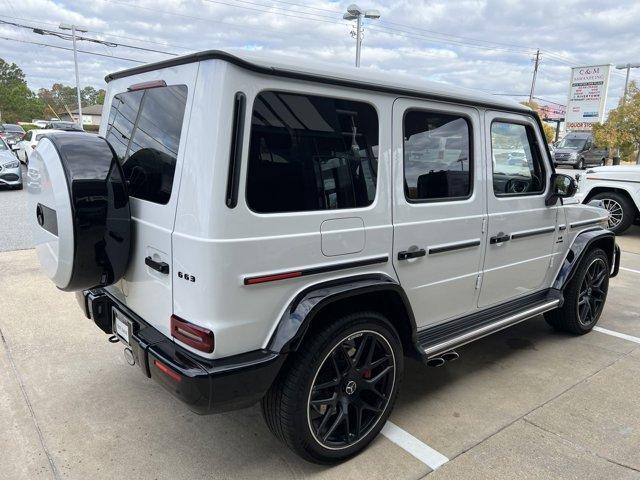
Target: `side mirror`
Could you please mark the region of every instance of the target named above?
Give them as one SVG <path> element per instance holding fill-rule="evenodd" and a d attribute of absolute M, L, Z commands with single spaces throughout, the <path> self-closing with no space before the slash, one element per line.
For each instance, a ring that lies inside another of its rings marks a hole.
<path fill-rule="evenodd" d="M 559 198 L 569 198 L 574 196 L 577 190 L 577 184 L 574 178 L 568 175 L 555 173 L 551 177 L 551 190 L 545 201 L 547 206 L 551 206 L 556 204 Z"/>

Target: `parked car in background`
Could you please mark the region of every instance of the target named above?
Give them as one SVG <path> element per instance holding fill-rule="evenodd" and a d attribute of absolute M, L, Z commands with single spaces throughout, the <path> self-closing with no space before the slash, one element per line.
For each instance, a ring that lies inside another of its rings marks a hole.
<path fill-rule="evenodd" d="M 612 166 L 600 167 L 587 170 L 584 175 L 575 175 L 578 182 L 578 192 L 575 196 L 583 203 L 587 203 L 593 200 L 600 200 L 610 213 L 608 228 L 618 235 L 624 233 L 640 216 L 640 165 L 632 165 L 630 166 Z"/>
<path fill-rule="evenodd" d="M 11 150 L 15 150 L 15 146 L 17 142 L 21 140 L 25 132 L 23 128 L 19 125 L 15 124 L 0 124 L 0 136 L 6 143 Z"/>
<path fill-rule="evenodd" d="M 0 137 L 0 187 L 9 187 L 15 189 L 22 189 L 23 187 L 21 167 L 20 163 L 6 142 Z"/>
<path fill-rule="evenodd" d="M 45 128 L 48 122 L 47 120 L 32 120 L 31 123 L 32 124 L 40 128 Z"/>
<path fill-rule="evenodd" d="M 19 160 L 23 163 L 28 164 L 29 156 L 34 148 L 35 149 L 40 139 L 48 134 L 56 132 L 60 132 L 63 130 L 47 129 L 34 129 L 27 132 L 17 144 L 16 143 L 17 148 L 15 152 Z"/>
<path fill-rule="evenodd" d="M 74 122 L 64 121 L 51 121 L 46 123 L 45 129 L 53 129 L 67 131 L 84 131 L 78 124 Z"/>
<path fill-rule="evenodd" d="M 557 166 L 567 165 L 571 166 L 575 169 L 583 169 L 589 165 L 596 166 L 605 166 L 609 153 L 607 148 L 600 148 L 594 144 L 593 135 L 588 132 L 576 132 L 567 134 L 561 141 L 556 144 L 553 154 L 554 158 L 554 164 Z"/>

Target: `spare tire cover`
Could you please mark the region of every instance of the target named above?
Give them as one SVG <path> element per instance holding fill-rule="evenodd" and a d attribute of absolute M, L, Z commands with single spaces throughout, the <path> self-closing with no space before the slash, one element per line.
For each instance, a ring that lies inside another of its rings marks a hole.
<path fill-rule="evenodd" d="M 113 284 L 121 279 L 127 267 L 131 248 L 131 220 L 129 199 L 121 167 L 115 154 L 106 140 L 93 134 L 73 132 L 50 134 L 43 138 L 30 156 L 27 177 L 27 188 L 29 195 L 29 212 L 37 253 L 41 264 L 49 278 L 62 290 L 73 291 Z"/>

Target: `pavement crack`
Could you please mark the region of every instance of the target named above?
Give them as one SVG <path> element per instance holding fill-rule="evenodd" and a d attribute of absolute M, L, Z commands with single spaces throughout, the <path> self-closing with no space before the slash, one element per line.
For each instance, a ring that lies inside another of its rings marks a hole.
<path fill-rule="evenodd" d="M 634 467 L 620 462 L 600 454 L 569 439 L 559 433 L 544 427 L 527 418 L 523 418 L 524 422 L 536 428 L 556 437 L 575 448 L 581 450 L 607 462 L 633 471 L 640 473 L 640 469 Z"/>
<path fill-rule="evenodd" d="M 8 343 L 0 327 L 0 337 L 15 378 L 19 386 L 24 400 L 26 404 L 43 450 L 47 458 L 54 480 L 60 480 L 61 478 L 60 474 L 50 453 L 45 441 L 44 436 L 38 422 L 31 403 L 27 394 L 26 389 L 20 375 L 13 357 Z"/>

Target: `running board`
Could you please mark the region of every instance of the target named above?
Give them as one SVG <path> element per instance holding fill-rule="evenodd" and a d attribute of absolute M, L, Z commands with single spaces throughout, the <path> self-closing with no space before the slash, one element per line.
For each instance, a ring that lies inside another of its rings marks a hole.
<path fill-rule="evenodd" d="M 419 332 L 417 336 L 420 349 L 428 359 L 481 338 L 509 327 L 533 317 L 559 307 L 563 301 L 562 293 L 558 290 L 550 289 L 496 307 L 492 307 L 476 313 L 433 326 Z"/>

